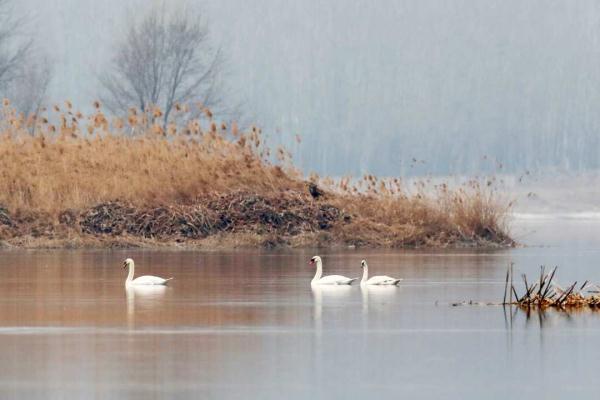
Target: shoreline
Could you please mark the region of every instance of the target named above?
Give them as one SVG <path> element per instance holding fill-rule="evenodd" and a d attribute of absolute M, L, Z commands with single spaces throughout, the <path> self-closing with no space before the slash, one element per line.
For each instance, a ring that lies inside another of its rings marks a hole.
<path fill-rule="evenodd" d="M 142 250 L 202 251 L 263 250 L 284 250 L 325 249 L 329 250 L 342 249 L 363 249 L 374 250 L 379 249 L 448 251 L 463 250 L 476 250 L 487 251 L 502 250 L 520 247 L 520 244 L 500 244 L 492 242 L 467 242 L 441 246 L 426 245 L 420 246 L 376 246 L 370 245 L 358 246 L 341 243 L 330 243 L 323 245 L 316 242 L 305 242 L 301 244 L 287 243 L 272 245 L 264 243 L 270 243 L 269 238 L 262 238 L 254 245 L 249 242 L 240 243 L 240 237 L 231 237 L 209 238 L 202 240 L 185 242 L 171 241 L 140 240 L 136 238 L 123 237 L 117 238 L 104 238 L 92 237 L 74 240 L 61 239 L 36 238 L 29 236 L 8 240 L 0 240 L 0 251 L 11 250 L 131 250 L 135 249 Z"/>
<path fill-rule="evenodd" d="M 515 247 L 517 243 L 503 230 L 491 225 L 479 225 L 467 234 L 462 226 L 434 217 L 403 222 L 375 218 L 370 212 L 380 206 L 381 199 L 364 197 L 362 207 L 353 207 L 347 198 L 335 195 L 328 195 L 321 199 L 314 199 L 307 193 L 299 191 L 287 191 L 282 193 L 262 194 L 243 192 L 206 196 L 188 204 L 153 206 L 137 206 L 122 202 L 105 202 L 83 210 L 65 210 L 55 214 L 32 212 L 11 214 L 6 208 L 0 208 L 0 248 L 47 249 L 83 249 L 164 248 L 204 250 L 324 248 L 471 249 L 498 249 Z"/>

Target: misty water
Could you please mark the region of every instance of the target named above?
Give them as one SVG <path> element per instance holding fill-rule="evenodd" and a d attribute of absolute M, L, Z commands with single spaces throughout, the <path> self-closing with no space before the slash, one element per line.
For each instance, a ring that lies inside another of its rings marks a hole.
<path fill-rule="evenodd" d="M 600 221 L 547 218 L 514 221 L 514 233 L 532 246 L 503 251 L 431 251 L 351 250 L 321 251 L 327 272 L 359 277 L 361 257 L 368 259 L 372 274 L 388 274 L 404 278 L 399 288 L 373 288 L 363 292 L 359 286 L 312 290 L 309 283 L 314 271 L 306 262 L 317 251 L 245 252 L 140 251 L 4 251 L 0 253 L 0 398 L 115 398 L 314 399 L 383 397 L 425 399 L 493 399 L 534 396 L 549 399 L 596 394 L 599 388 L 596 367 L 600 354 L 600 313 L 585 311 L 570 314 L 552 311 L 527 317 L 524 312 L 495 306 L 453 306 L 449 303 L 465 300 L 498 301 L 502 296 L 507 262 L 514 261 L 519 272 L 536 273 L 540 264 L 559 265 L 558 282 L 591 280 L 600 282 Z M 122 261 L 127 255 L 136 259 L 137 273 L 176 277 L 170 287 L 125 291 Z"/>

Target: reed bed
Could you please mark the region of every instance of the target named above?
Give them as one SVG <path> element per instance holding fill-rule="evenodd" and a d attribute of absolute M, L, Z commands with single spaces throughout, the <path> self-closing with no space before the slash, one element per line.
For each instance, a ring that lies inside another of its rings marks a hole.
<path fill-rule="evenodd" d="M 129 110 L 120 118 L 108 118 L 99 103 L 94 104 L 94 112 L 85 116 L 68 102 L 33 116 L 18 115 L 5 99 L 0 115 L 0 242 L 22 246 L 69 245 L 75 243 L 90 243 L 95 246 L 122 241 L 127 244 L 168 243 L 209 244 L 234 238 L 233 245 L 268 245 L 315 246 L 348 245 L 377 247 L 510 246 L 515 244 L 508 234 L 507 218 L 510 205 L 486 182 L 474 181 L 453 189 L 441 184 L 432 189 L 424 183 L 409 192 L 400 179 L 381 179 L 368 175 L 359 180 L 346 179 L 334 180 L 313 175 L 306 178 L 294 165 L 286 148 L 269 149 L 258 127 L 239 128 L 235 123 L 225 123 L 214 120 L 211 112 L 200 105 L 177 105 L 175 122 L 162 126 L 161 110 Z"/>
<path fill-rule="evenodd" d="M 540 267 L 540 274 L 538 279 L 531 281 L 528 280 L 525 274 L 521 275 L 524 286 L 524 293 L 518 294 L 513 281 L 513 266 L 511 265 L 507 271 L 503 302 L 506 305 L 515 305 L 528 310 L 532 308 L 539 309 L 555 308 L 558 309 L 570 309 L 585 308 L 600 309 L 600 295 L 599 286 L 590 284 L 587 280 L 581 284 L 576 281 L 570 285 L 563 287 L 558 284 L 555 279 L 557 267 L 547 272 L 544 266 Z"/>

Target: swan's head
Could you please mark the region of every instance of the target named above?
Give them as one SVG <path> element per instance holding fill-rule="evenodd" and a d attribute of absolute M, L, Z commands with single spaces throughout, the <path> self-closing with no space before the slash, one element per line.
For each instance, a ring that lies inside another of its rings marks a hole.
<path fill-rule="evenodd" d="M 128 258 L 124 260 L 123 264 L 123 268 L 126 268 L 132 266 L 134 263 L 133 259 L 129 258 Z"/>
<path fill-rule="evenodd" d="M 362 260 L 361 263 L 361 267 L 363 268 L 367 267 L 367 263 L 366 260 Z"/>
<path fill-rule="evenodd" d="M 319 256 L 315 256 L 311 258 L 309 262 L 310 265 L 316 265 L 316 264 L 321 262 L 321 258 Z"/>

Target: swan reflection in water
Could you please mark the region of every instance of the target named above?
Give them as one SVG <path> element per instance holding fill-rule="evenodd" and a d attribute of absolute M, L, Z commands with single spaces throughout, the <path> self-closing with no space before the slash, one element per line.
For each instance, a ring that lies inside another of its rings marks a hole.
<path fill-rule="evenodd" d="M 130 329 L 135 328 L 135 319 L 136 307 L 138 312 L 143 311 L 150 311 L 159 304 L 162 304 L 167 288 L 166 286 L 160 285 L 135 286 L 131 285 L 126 287 L 128 325 Z"/>
<path fill-rule="evenodd" d="M 315 323 L 315 328 L 320 329 L 321 325 L 323 304 L 328 305 L 336 304 L 349 297 L 353 289 L 348 285 L 311 285 L 311 288 L 313 296 L 313 302 L 314 306 L 313 319 Z"/>
<path fill-rule="evenodd" d="M 394 297 L 400 289 L 396 286 L 392 285 L 385 286 L 373 285 L 361 285 L 360 287 L 362 298 L 362 310 L 365 315 L 369 312 L 369 306 L 375 306 L 379 304 L 383 304 L 391 302 Z"/>
<path fill-rule="evenodd" d="M 313 318 L 314 338 L 310 341 L 312 345 L 312 359 L 313 365 L 311 369 L 317 382 L 326 374 L 322 369 L 322 365 L 326 364 L 323 358 L 323 329 L 322 324 L 323 306 L 329 307 L 328 317 L 335 318 L 337 313 L 341 310 L 346 310 L 342 312 L 349 312 L 350 307 L 341 307 L 343 303 L 349 301 L 352 291 L 356 289 L 348 285 L 311 285 L 313 301 Z"/>

